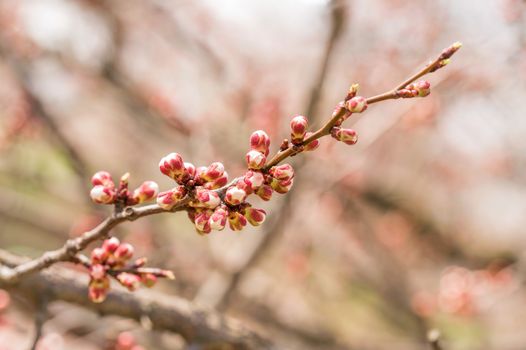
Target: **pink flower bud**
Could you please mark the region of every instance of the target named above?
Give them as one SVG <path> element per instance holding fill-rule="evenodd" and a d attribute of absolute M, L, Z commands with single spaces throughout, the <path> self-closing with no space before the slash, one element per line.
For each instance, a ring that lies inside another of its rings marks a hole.
<path fill-rule="evenodd" d="M 282 181 L 287 181 L 293 178 L 294 176 L 294 171 L 293 167 L 289 164 L 283 164 L 281 165 L 275 166 L 271 168 L 270 167 L 269 173 L 273 178 Z"/>
<path fill-rule="evenodd" d="M 89 270 L 90 274 L 90 276 L 92 279 L 99 280 L 103 279 L 106 275 L 106 272 L 104 266 L 100 264 L 95 264 L 91 266 Z"/>
<path fill-rule="evenodd" d="M 205 210 L 201 211 L 197 211 L 195 216 L 195 220 L 194 222 L 196 229 L 199 234 L 207 234 L 211 232 L 211 227 L 209 221 L 210 218 L 213 212 L 210 210 Z"/>
<path fill-rule="evenodd" d="M 283 194 L 287 193 L 291 188 L 293 184 L 294 180 L 293 179 L 285 180 L 281 180 L 273 179 L 270 185 L 272 189 L 278 193 Z"/>
<path fill-rule="evenodd" d="M 232 205 L 238 205 L 240 204 L 246 199 L 247 195 L 246 191 L 235 186 L 232 186 L 227 189 L 224 200 L 227 204 Z"/>
<path fill-rule="evenodd" d="M 260 172 L 249 170 L 244 176 L 243 180 L 244 184 L 246 184 L 249 190 L 249 192 L 253 192 L 255 191 L 263 185 L 264 181 L 264 177 L 262 173 Z"/>
<path fill-rule="evenodd" d="M 265 201 L 269 201 L 271 198 L 273 191 L 271 186 L 264 184 L 256 191 L 256 193 L 259 197 Z"/>
<path fill-rule="evenodd" d="M 161 159 L 159 165 L 160 171 L 167 176 L 179 182 L 179 181 L 183 179 L 185 172 L 186 174 L 184 163 L 182 158 L 180 154 L 175 153 L 171 153 Z"/>
<path fill-rule="evenodd" d="M 246 226 L 247 222 L 247 220 L 241 213 L 237 212 L 231 212 L 228 217 L 229 225 L 230 228 L 235 231 L 240 231 Z"/>
<path fill-rule="evenodd" d="M 136 189 L 133 194 L 133 199 L 138 203 L 143 203 L 152 199 L 157 196 L 159 189 L 158 185 L 155 182 L 151 181 L 145 181 L 141 186 Z"/>
<path fill-rule="evenodd" d="M 205 188 L 211 190 L 220 188 L 224 186 L 228 183 L 228 173 L 225 171 L 222 176 L 210 182 L 206 182 L 204 185 Z"/>
<path fill-rule="evenodd" d="M 142 258 L 137 258 L 134 263 L 134 267 L 140 267 L 144 266 L 147 262 L 147 258 L 145 257 L 140 257 Z"/>
<path fill-rule="evenodd" d="M 100 247 L 96 247 L 98 248 L 93 249 L 91 253 L 91 261 L 93 264 L 97 264 L 104 263 L 108 256 L 108 252 L 107 250 Z"/>
<path fill-rule="evenodd" d="M 270 139 L 266 132 L 262 130 L 258 130 L 254 132 L 253 132 L 251 136 L 250 137 L 250 149 L 258 151 L 262 153 L 266 156 L 268 156 L 269 152 L 270 143 Z"/>
<path fill-rule="evenodd" d="M 331 136 L 337 140 L 346 143 L 344 144 L 352 145 L 356 144 L 358 140 L 358 137 L 356 131 L 351 129 L 338 128 L 332 133 L 331 131 Z"/>
<path fill-rule="evenodd" d="M 107 288 L 100 288 L 93 286 L 90 285 L 88 289 L 88 296 L 91 301 L 95 303 L 101 303 L 106 299 L 109 289 Z"/>
<path fill-rule="evenodd" d="M 100 279 L 92 279 L 89 284 L 88 291 L 88 296 L 91 301 L 95 303 L 99 303 L 103 302 L 106 298 L 110 285 L 109 278 L 106 276 Z"/>
<path fill-rule="evenodd" d="M 365 98 L 361 96 L 355 96 L 346 102 L 346 106 L 349 111 L 353 113 L 360 113 L 366 110 L 367 108 L 367 102 Z"/>
<path fill-rule="evenodd" d="M 291 121 L 290 125 L 291 131 L 291 139 L 293 143 L 297 143 L 302 141 L 306 133 L 308 126 L 308 122 L 306 117 L 299 115 L 294 117 Z"/>
<path fill-rule="evenodd" d="M 258 209 L 250 207 L 248 207 L 244 209 L 243 214 L 251 225 L 256 226 L 258 226 L 264 222 L 266 217 L 266 212 L 262 209 Z"/>
<path fill-rule="evenodd" d="M 260 152 L 255 150 L 250 150 L 246 155 L 246 159 L 248 166 L 249 169 L 259 169 L 265 166 L 266 158 L 264 154 Z"/>
<path fill-rule="evenodd" d="M 305 145 L 304 146 L 304 151 L 312 151 L 318 148 L 320 143 L 319 139 L 316 139 Z M 311 132 L 307 132 L 305 136 L 305 139 L 309 138 L 313 133 Z"/>
<path fill-rule="evenodd" d="M 159 193 L 157 197 L 157 204 L 162 208 L 166 210 L 170 210 L 182 199 L 186 196 L 186 190 L 183 186 L 179 186 L 170 190 Z"/>
<path fill-rule="evenodd" d="M 200 176 L 205 182 L 208 182 L 213 181 L 221 177 L 225 171 L 224 166 L 221 162 L 215 162 L 210 165 L 203 171 L 201 171 Z"/>
<path fill-rule="evenodd" d="M 133 291 L 137 289 L 140 285 L 141 280 L 140 277 L 134 274 L 125 272 L 121 272 L 123 273 L 119 273 L 116 277 L 119 282 L 130 291 Z"/>
<path fill-rule="evenodd" d="M 226 208 L 222 207 L 217 207 L 212 214 L 209 219 L 209 224 L 211 229 L 214 230 L 220 231 L 224 229 L 228 216 L 228 211 Z"/>
<path fill-rule="evenodd" d="M 100 185 L 96 185 L 91 189 L 90 194 L 91 199 L 96 203 L 101 204 L 110 204 L 114 203 L 116 198 L 116 194 L 114 188 L 107 187 Z"/>
<path fill-rule="evenodd" d="M 196 174 L 196 168 L 193 164 L 188 162 L 184 162 L 184 164 L 185 172 L 191 177 L 189 178 L 194 178 Z"/>
<path fill-rule="evenodd" d="M 219 196 L 216 192 L 206 189 L 202 187 L 197 187 L 195 197 L 197 199 L 190 204 L 194 207 L 198 207 L 214 209 L 222 202 Z"/>
<path fill-rule="evenodd" d="M 115 252 L 119 246 L 120 244 L 120 242 L 118 238 L 116 237 L 112 237 L 108 239 L 107 239 L 103 242 L 102 249 L 104 249 L 107 253 L 111 254 Z"/>
<path fill-rule="evenodd" d="M 142 284 L 149 288 L 153 287 L 156 283 L 157 282 L 157 278 L 154 274 L 148 273 L 144 273 L 143 275 L 142 273 L 140 277 L 141 279 Z"/>
<path fill-rule="evenodd" d="M 116 259 L 120 260 L 121 261 L 126 261 L 130 259 L 133 255 L 134 251 L 134 249 L 132 245 L 128 243 L 121 243 L 114 253 Z"/>
<path fill-rule="evenodd" d="M 110 173 L 106 171 L 99 171 L 93 175 L 91 179 L 91 183 L 95 186 L 102 186 L 112 188 L 115 186 Z"/>
<path fill-rule="evenodd" d="M 430 90 L 431 84 L 427 81 L 423 80 L 412 84 L 407 88 L 411 89 L 413 89 L 417 92 L 417 96 L 422 97 L 428 96 L 429 95 L 431 91 Z"/>

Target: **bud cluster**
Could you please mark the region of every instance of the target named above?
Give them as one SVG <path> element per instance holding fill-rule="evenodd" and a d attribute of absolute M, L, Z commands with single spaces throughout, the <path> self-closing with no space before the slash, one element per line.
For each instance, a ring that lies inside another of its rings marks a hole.
<path fill-rule="evenodd" d="M 398 97 L 407 98 L 420 97 L 424 97 L 429 95 L 431 91 L 430 90 L 431 85 L 428 81 L 422 80 L 417 82 L 409 84 L 404 88 L 397 91 L 396 93 Z"/>
<path fill-rule="evenodd" d="M 118 282 L 129 290 L 134 291 L 142 284 L 148 287 L 153 286 L 159 277 L 173 279 L 174 277 L 171 271 L 153 268 L 143 268 L 147 261 L 146 258 L 140 258 L 130 262 L 134 252 L 133 246 L 127 243 L 121 243 L 115 236 L 104 241 L 101 247 L 95 248 L 91 253 L 90 261 L 87 265 L 89 269 L 90 277 L 88 293 L 90 299 L 94 302 L 99 303 L 104 301 L 110 288 L 110 282 L 109 277 L 114 277 Z"/>
<path fill-rule="evenodd" d="M 111 174 L 105 171 L 99 171 L 93 175 L 91 180 L 93 187 L 90 192 L 90 197 L 95 203 L 102 204 L 120 204 L 123 206 L 140 204 L 151 200 L 157 196 L 159 189 L 157 184 L 152 181 L 145 181 L 131 193 L 128 189 L 128 185 L 129 173 L 124 174 L 121 178 L 118 186 L 116 187 L 113 181 Z"/>

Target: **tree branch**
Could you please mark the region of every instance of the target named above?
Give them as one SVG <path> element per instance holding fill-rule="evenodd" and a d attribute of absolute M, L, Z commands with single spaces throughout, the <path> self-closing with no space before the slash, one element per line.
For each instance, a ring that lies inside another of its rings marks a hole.
<path fill-rule="evenodd" d="M 272 344 L 255 333 L 246 329 L 241 323 L 204 308 L 196 307 L 186 300 L 176 297 L 144 290 L 139 293 L 131 293 L 114 288 L 109 293 L 105 302 L 99 304 L 93 303 L 87 298 L 87 281 L 71 270 L 59 266 L 55 266 L 50 269 L 24 279 L 15 285 L 0 281 L 0 287 L 9 289 L 32 300 L 38 300 L 39 296 L 45 293 L 48 302 L 59 300 L 77 304 L 104 315 L 115 315 L 133 319 L 139 321 L 145 317 L 150 319 L 154 329 L 171 331 L 179 334 L 188 342 L 204 344 L 204 349 L 231 349 L 235 350 L 256 349 L 275 349 Z M 0 261 L 7 266 L 15 266 L 24 259 L 0 250 Z"/>

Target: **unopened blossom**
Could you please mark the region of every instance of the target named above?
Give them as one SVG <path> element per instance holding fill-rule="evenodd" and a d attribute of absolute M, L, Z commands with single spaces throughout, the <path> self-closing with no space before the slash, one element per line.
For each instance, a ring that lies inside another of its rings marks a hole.
<path fill-rule="evenodd" d="M 100 263 L 104 262 L 107 258 L 109 254 L 109 252 L 101 247 L 96 247 L 98 248 L 93 249 L 90 256 L 91 258 L 92 263 Z"/>
<path fill-rule="evenodd" d="M 302 142 L 306 134 L 308 126 L 308 122 L 306 117 L 299 115 L 294 117 L 291 121 L 290 125 L 291 133 L 291 139 L 293 143 L 297 143 Z"/>
<path fill-rule="evenodd" d="M 255 150 L 250 150 L 246 155 L 246 161 L 249 169 L 260 169 L 264 166 L 266 162 L 266 158 L 264 154 L 260 152 Z"/>
<path fill-rule="evenodd" d="M 134 253 L 134 249 L 132 245 L 128 243 L 121 243 L 117 249 L 115 250 L 114 255 L 117 260 L 126 261 L 130 259 L 133 255 Z"/>
<path fill-rule="evenodd" d="M 228 219 L 229 224 L 230 228 L 234 231 L 240 231 L 246 226 L 247 222 L 247 220 L 241 213 L 233 211 L 229 214 Z"/>
<path fill-rule="evenodd" d="M 158 184 L 153 181 L 146 181 L 133 191 L 133 198 L 136 202 L 137 203 L 143 203 L 149 201 L 157 196 L 159 189 Z"/>
<path fill-rule="evenodd" d="M 184 186 L 179 186 L 170 190 L 159 193 L 157 197 L 157 204 L 162 208 L 166 210 L 172 209 L 179 201 L 185 197 L 187 192 Z"/>
<path fill-rule="evenodd" d="M 245 174 L 242 181 L 247 186 L 251 193 L 255 191 L 263 185 L 264 181 L 264 176 L 261 172 L 249 170 Z"/>
<path fill-rule="evenodd" d="M 293 167 L 289 164 L 283 164 L 281 165 L 275 166 L 269 169 L 269 173 L 273 178 L 281 181 L 285 180 L 286 181 L 292 179 L 294 176 L 294 171 Z"/>
<path fill-rule="evenodd" d="M 140 275 L 140 279 L 143 285 L 149 288 L 153 287 L 156 283 L 158 279 L 154 274 L 150 273 L 145 273 Z"/>
<path fill-rule="evenodd" d="M 240 204 L 246 199 L 247 195 L 246 191 L 235 186 L 231 186 L 226 191 L 224 199 L 227 204 L 232 205 L 238 205 Z"/>
<path fill-rule="evenodd" d="M 205 168 L 200 168 L 200 171 L 199 176 L 206 182 L 214 181 L 215 180 L 221 177 L 225 171 L 224 165 L 219 162 L 215 162 Z"/>
<path fill-rule="evenodd" d="M 266 156 L 268 156 L 269 152 L 270 142 L 270 138 L 267 133 L 262 130 L 258 130 L 254 132 L 253 132 L 250 137 L 250 146 L 252 150 L 254 150 L 258 151 L 262 153 Z"/>
<path fill-rule="evenodd" d="M 159 164 L 159 168 L 162 173 L 178 182 L 184 180 L 186 174 L 188 174 L 185 167 L 182 157 L 177 153 L 171 153 L 161 159 Z"/>
<path fill-rule="evenodd" d="M 90 277 L 96 280 L 100 280 L 104 278 L 106 275 L 106 271 L 103 265 L 101 264 L 95 264 L 90 267 Z"/>
<path fill-rule="evenodd" d="M 273 191 L 272 187 L 266 184 L 265 184 L 258 188 L 255 193 L 262 199 L 266 201 L 268 201 L 271 199 Z"/>
<path fill-rule="evenodd" d="M 195 199 L 197 199 L 190 204 L 195 207 L 200 207 L 213 209 L 217 207 L 221 202 L 219 195 L 215 192 L 211 190 L 206 189 L 202 187 L 196 188 Z"/>
<path fill-rule="evenodd" d="M 204 210 L 198 210 L 195 215 L 194 224 L 198 233 L 203 234 L 207 234 L 211 232 L 211 228 L 210 225 L 209 220 L 213 212 L 210 210 L 206 209 Z"/>
<path fill-rule="evenodd" d="M 123 273 L 119 273 L 116 277 L 119 282 L 130 291 L 135 291 L 140 285 L 141 279 L 138 275 L 131 273 L 125 272 L 121 272 Z"/>
<path fill-rule="evenodd" d="M 217 207 L 212 214 L 209 219 L 209 224 L 211 229 L 214 230 L 220 231 L 224 229 L 225 227 L 228 216 L 228 211 L 226 207 L 220 206 L 222 207 Z"/>
<path fill-rule="evenodd" d="M 112 188 L 115 186 L 110 173 L 106 171 L 99 171 L 93 175 L 91 179 L 91 183 L 95 186 L 102 186 Z"/>
<path fill-rule="evenodd" d="M 95 303 L 99 303 L 103 302 L 106 298 L 107 294 L 109 290 L 110 284 L 109 278 L 106 276 L 100 279 L 92 279 L 88 286 L 88 296 L 91 301 Z"/>
<path fill-rule="evenodd" d="M 422 80 L 417 82 L 416 82 L 407 87 L 410 89 L 414 89 L 417 93 L 417 96 L 422 97 L 428 96 L 429 95 L 431 91 L 430 90 L 431 85 L 428 81 Z"/>
<path fill-rule="evenodd" d="M 293 184 L 294 180 L 294 179 L 285 180 L 281 180 L 273 179 L 270 185 L 273 190 L 278 193 L 283 194 L 287 193 L 291 188 Z"/>
<path fill-rule="evenodd" d="M 93 201 L 98 204 L 112 204 L 115 202 L 116 198 L 116 193 L 114 188 L 110 187 L 106 187 L 102 185 L 97 185 L 92 188 L 90 192 L 90 196 Z"/>
<path fill-rule="evenodd" d="M 346 106 L 349 111 L 353 113 L 360 113 L 366 110 L 367 108 L 367 102 L 365 98 L 361 96 L 355 96 L 346 102 Z"/>
<path fill-rule="evenodd" d="M 312 141 L 307 144 L 305 144 L 303 150 L 306 151 L 312 151 L 318 148 L 320 143 L 321 142 L 317 139 Z M 307 132 L 305 136 L 305 139 L 307 139 L 314 133 L 310 132 Z"/>
<path fill-rule="evenodd" d="M 224 173 L 218 178 L 212 181 L 207 182 L 202 186 L 205 188 L 211 190 L 220 188 L 224 186 L 228 183 L 228 174 L 225 170 Z"/>
<path fill-rule="evenodd" d="M 266 217 L 266 212 L 262 209 L 257 209 L 252 207 L 248 207 L 243 210 L 243 214 L 250 224 L 254 226 L 258 226 L 264 222 Z"/>
<path fill-rule="evenodd" d="M 331 136 L 337 140 L 346 143 L 344 144 L 352 145 L 356 144 L 358 140 L 358 136 L 355 130 L 351 129 L 339 128 L 334 128 L 332 132 L 331 131 Z"/>
<path fill-rule="evenodd" d="M 112 254 L 115 252 L 120 245 L 120 242 L 118 238 L 116 237 L 112 237 L 108 239 L 107 239 L 103 242 L 102 249 L 104 249 L 107 253 Z"/>
<path fill-rule="evenodd" d="M 185 171 L 190 177 L 190 178 L 194 178 L 196 174 L 196 168 L 193 164 L 188 162 L 183 162 Z"/>

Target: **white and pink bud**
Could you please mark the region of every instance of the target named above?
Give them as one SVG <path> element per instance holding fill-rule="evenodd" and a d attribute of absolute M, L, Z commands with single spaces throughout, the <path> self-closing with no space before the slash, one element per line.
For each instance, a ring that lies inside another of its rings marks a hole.
<path fill-rule="evenodd" d="M 112 187 L 108 187 L 101 185 L 97 185 L 92 188 L 90 192 L 90 196 L 93 201 L 94 202 L 98 204 L 112 204 L 115 202 L 116 198 L 116 192 L 114 188 Z"/>
<path fill-rule="evenodd" d="M 150 273 L 145 273 L 140 275 L 140 278 L 143 285 L 149 288 L 153 287 L 156 283 L 158 279 L 154 274 Z"/>
<path fill-rule="evenodd" d="M 266 217 L 266 212 L 262 209 L 258 209 L 250 207 L 248 207 L 243 210 L 243 214 L 251 225 L 256 226 L 258 226 L 264 222 Z"/>
<path fill-rule="evenodd" d="M 134 291 L 139 288 L 141 280 L 142 279 L 138 276 L 134 274 L 126 272 L 121 272 L 123 273 L 119 273 L 116 277 L 120 284 L 127 288 L 130 291 Z"/>
<path fill-rule="evenodd" d="M 116 237 L 112 237 L 110 238 L 105 240 L 102 245 L 102 249 L 105 250 L 108 254 L 113 254 L 117 249 L 120 245 L 120 242 L 118 238 Z"/>
<path fill-rule="evenodd" d="M 247 222 L 247 220 L 241 213 L 237 212 L 231 212 L 228 217 L 229 226 L 232 230 L 236 231 L 240 231 L 246 226 Z"/>
<path fill-rule="evenodd" d="M 95 186 L 102 186 L 110 188 L 116 187 L 113 181 L 110 173 L 106 171 L 99 171 L 93 175 L 91 179 L 91 183 Z"/>
<path fill-rule="evenodd" d="M 269 174 L 275 179 L 281 181 L 287 181 L 293 178 L 294 176 L 294 171 L 293 167 L 289 164 L 283 164 L 281 165 L 275 166 L 271 168 L 270 167 Z"/>
<path fill-rule="evenodd" d="M 265 166 L 266 158 L 264 154 L 260 152 L 255 150 L 251 150 L 246 154 L 246 158 L 247 164 L 249 169 L 260 169 Z"/>
<path fill-rule="evenodd" d="M 107 276 L 100 279 L 92 279 L 89 284 L 88 289 L 88 296 L 91 301 L 95 303 L 99 303 L 103 302 L 106 298 L 110 284 L 109 279 Z"/>
<path fill-rule="evenodd" d="M 316 139 L 304 145 L 304 151 L 312 151 L 318 148 L 320 143 L 319 139 Z M 305 139 L 307 139 L 314 133 L 310 132 L 307 132 L 305 136 Z"/>
<path fill-rule="evenodd" d="M 156 197 L 159 191 L 159 188 L 157 184 L 153 181 L 146 181 L 133 191 L 133 200 L 137 203 L 143 203 L 151 200 L 155 197 Z"/>
<path fill-rule="evenodd" d="M 196 168 L 193 164 L 188 162 L 184 162 L 184 164 L 185 172 L 191 177 L 189 178 L 194 178 L 196 174 Z"/>
<path fill-rule="evenodd" d="M 96 247 L 98 248 L 93 249 L 90 256 L 91 256 L 91 263 L 94 264 L 99 264 L 104 263 L 106 259 L 107 259 L 109 254 L 108 251 L 100 247 Z"/>
<path fill-rule="evenodd" d="M 206 182 L 214 181 L 215 180 L 219 178 L 224 174 L 225 170 L 224 166 L 221 162 L 215 162 L 210 165 L 204 169 L 201 169 L 199 176 Z"/>
<path fill-rule="evenodd" d="M 157 204 L 162 208 L 166 210 L 172 209 L 179 201 L 185 197 L 187 192 L 184 186 L 179 186 L 170 190 L 159 193 L 157 197 Z"/>
<path fill-rule="evenodd" d="M 264 181 L 264 175 L 260 172 L 250 170 L 245 173 L 243 180 L 243 183 L 247 186 L 249 190 L 248 192 L 253 192 L 260 188 L 263 185 Z"/>
<path fill-rule="evenodd" d="M 99 264 L 94 264 L 89 268 L 90 277 L 95 280 L 102 280 L 106 275 L 106 271 L 103 265 Z"/>
<path fill-rule="evenodd" d="M 246 199 L 247 195 L 246 191 L 236 186 L 231 186 L 226 191 L 224 199 L 227 204 L 232 205 L 238 205 L 240 204 Z"/>
<path fill-rule="evenodd" d="M 358 140 L 358 136 L 355 130 L 351 129 L 339 128 L 335 128 L 331 134 L 331 136 L 337 140 L 346 143 L 344 144 L 352 145 L 356 144 Z"/>
<path fill-rule="evenodd" d="M 422 80 L 411 84 L 406 88 L 414 90 L 417 92 L 417 96 L 422 97 L 428 96 L 431 92 L 430 87 L 431 89 L 431 85 L 428 81 Z"/>
<path fill-rule="evenodd" d="M 225 171 L 222 176 L 210 182 L 206 182 L 203 186 L 207 189 L 211 190 L 220 188 L 224 186 L 228 183 L 228 173 Z"/>
<path fill-rule="evenodd" d="M 115 250 L 114 255 L 116 259 L 123 262 L 128 260 L 132 257 L 134 253 L 134 249 L 132 245 L 128 243 L 123 243 L 119 245 L 119 247 Z"/>
<path fill-rule="evenodd" d="M 270 185 L 273 190 L 278 193 L 283 194 L 288 193 L 291 188 L 293 184 L 294 180 L 294 179 L 285 180 L 281 180 L 273 179 Z"/>
<path fill-rule="evenodd" d="M 199 207 L 213 209 L 217 207 L 221 203 L 221 199 L 217 193 L 211 190 L 206 189 L 202 187 L 198 187 L 196 190 L 195 199 L 197 199 L 190 204 L 194 207 Z"/>
<path fill-rule="evenodd" d="M 297 143 L 302 142 L 306 134 L 308 126 L 308 121 L 306 117 L 299 115 L 294 117 L 291 121 L 290 125 L 291 131 L 291 139 L 293 143 Z"/>
<path fill-rule="evenodd" d="M 250 149 L 258 151 L 262 153 L 266 156 L 268 156 L 269 152 L 270 142 L 270 138 L 267 133 L 262 130 L 258 130 L 254 132 L 253 132 L 250 137 Z"/>
<path fill-rule="evenodd" d="M 228 210 L 224 207 L 219 207 L 214 210 L 214 211 L 212 215 L 210 216 L 209 221 L 209 225 L 212 230 L 222 231 L 225 227 L 228 216 Z"/>
<path fill-rule="evenodd" d="M 367 108 L 367 102 L 365 98 L 361 96 L 355 96 L 346 102 L 346 106 L 349 111 L 353 113 L 360 113 L 366 110 Z"/>
<path fill-rule="evenodd" d="M 259 187 L 255 193 L 263 200 L 265 201 L 269 201 L 271 199 L 273 191 L 272 187 L 268 185 L 265 184 L 260 187 L 260 189 Z"/>
<path fill-rule="evenodd" d="M 159 165 L 160 171 L 165 175 L 179 182 L 183 179 L 186 172 L 185 166 L 182 157 L 177 153 L 171 153 L 161 159 Z"/>
<path fill-rule="evenodd" d="M 195 217 L 194 221 L 195 227 L 198 233 L 201 234 L 207 234 L 211 232 L 211 227 L 209 221 L 210 218 L 213 212 L 210 210 L 204 210 L 200 211 L 197 211 Z"/>

